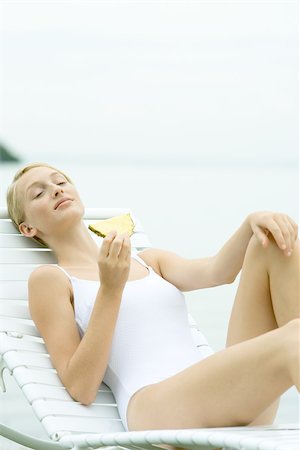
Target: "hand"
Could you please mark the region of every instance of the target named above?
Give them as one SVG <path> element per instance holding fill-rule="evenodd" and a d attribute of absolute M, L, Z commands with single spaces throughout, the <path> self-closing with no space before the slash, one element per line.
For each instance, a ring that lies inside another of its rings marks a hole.
<path fill-rule="evenodd" d="M 268 234 L 271 233 L 279 248 L 283 251 L 286 256 L 290 256 L 293 250 L 298 233 L 298 226 L 288 215 L 281 213 L 277 213 L 265 211 L 260 212 L 254 212 L 248 216 L 248 221 L 254 234 L 264 247 L 267 247 L 269 242 Z"/>
<path fill-rule="evenodd" d="M 131 245 L 129 236 L 126 234 L 119 234 L 115 231 L 111 231 L 104 239 L 98 257 L 98 262 L 101 285 L 111 290 L 123 290 L 128 278 L 130 268 L 131 254 Z"/>

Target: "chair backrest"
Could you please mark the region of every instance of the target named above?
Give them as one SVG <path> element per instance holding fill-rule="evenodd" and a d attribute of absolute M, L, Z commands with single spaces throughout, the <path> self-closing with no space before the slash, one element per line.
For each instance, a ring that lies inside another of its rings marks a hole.
<path fill-rule="evenodd" d="M 52 251 L 25 237 L 18 232 L 9 217 L 6 208 L 0 208 L 0 355 L 2 359 L 0 370 L 5 367 L 12 373 L 23 393 L 32 406 L 35 413 L 52 439 L 57 440 L 67 433 L 94 433 L 124 431 L 118 412 L 113 394 L 103 382 L 100 387 L 95 402 L 88 407 L 74 401 L 65 389 L 52 365 L 43 340 L 30 316 L 27 298 L 27 279 L 34 268 L 42 264 L 53 264 L 57 262 Z M 113 208 L 115 209 L 87 209 L 84 218 L 86 226 L 95 220 L 104 219 L 130 212 L 135 224 L 135 232 L 131 238 L 133 251 L 140 251 L 151 246 L 140 222 L 129 209 Z M 201 347 L 207 343 L 190 316 L 191 329 L 196 345 Z M 101 244 L 101 238 L 91 233 L 92 237 Z"/>

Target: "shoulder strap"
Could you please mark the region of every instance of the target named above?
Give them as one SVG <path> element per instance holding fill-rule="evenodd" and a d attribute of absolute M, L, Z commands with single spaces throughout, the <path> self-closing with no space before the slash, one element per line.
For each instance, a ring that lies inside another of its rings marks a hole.
<path fill-rule="evenodd" d="M 54 265 L 66 274 L 65 275 L 69 278 L 70 281 L 72 277 L 69 275 L 67 271 L 60 266 L 58 265 Z"/>
<path fill-rule="evenodd" d="M 149 267 L 143 259 L 136 254 L 132 254 L 132 257 L 138 261 L 144 266 L 149 269 Z"/>

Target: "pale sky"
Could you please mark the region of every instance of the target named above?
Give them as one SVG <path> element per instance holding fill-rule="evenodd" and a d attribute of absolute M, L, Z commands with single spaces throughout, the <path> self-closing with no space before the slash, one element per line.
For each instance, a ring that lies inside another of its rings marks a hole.
<path fill-rule="evenodd" d="M 298 139 L 298 1 L 292 1 L 86 1 L 5 1 L 1 0 L 1 117 L 0 140 L 28 160 L 64 159 L 127 163 L 166 164 L 242 164 L 293 166 L 297 165 Z"/>

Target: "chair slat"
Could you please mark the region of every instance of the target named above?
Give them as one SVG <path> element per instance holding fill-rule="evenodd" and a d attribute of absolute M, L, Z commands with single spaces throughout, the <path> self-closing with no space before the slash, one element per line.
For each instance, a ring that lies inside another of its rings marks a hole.
<path fill-rule="evenodd" d="M 18 351 L 10 351 L 5 354 L 5 362 L 10 371 L 20 366 L 34 367 L 39 368 L 52 369 L 53 367 L 52 363 L 48 354 L 35 354 L 31 352 L 25 351 L 20 352 Z"/>
<path fill-rule="evenodd" d="M 14 377 L 21 388 L 26 384 L 31 383 L 43 383 L 48 385 L 59 386 L 63 386 L 62 382 L 54 371 L 45 369 L 43 370 L 39 370 L 34 368 L 30 368 L 24 367 L 18 366 L 20 367 L 15 368 L 13 374 L 14 372 Z"/>
<path fill-rule="evenodd" d="M 39 353 L 48 353 L 46 347 L 44 343 L 36 341 L 30 339 L 11 337 L 13 336 L 8 336 L 4 333 L 0 333 L 0 354 L 4 354 L 3 355 L 4 362 L 6 358 L 5 353 L 13 350 L 20 351 L 29 351 Z"/>
<path fill-rule="evenodd" d="M 19 333 L 23 335 L 26 335 L 39 337 L 40 335 L 37 329 L 33 323 L 25 323 L 22 321 L 18 319 L 12 318 L 7 318 L 9 317 L 4 318 L 0 316 L 0 333 L 1 331 L 10 332 L 14 332 Z"/>
<path fill-rule="evenodd" d="M 22 389 L 23 393 L 28 400 L 31 404 L 37 400 L 42 399 L 60 400 L 65 401 L 69 401 L 73 402 L 74 401 L 67 391 L 65 387 L 53 386 L 49 386 L 44 384 L 32 383 L 24 385 Z"/>
<path fill-rule="evenodd" d="M 81 433 L 108 433 L 121 432 L 125 430 L 122 424 L 121 420 L 104 419 L 94 418 L 89 417 L 89 418 L 82 417 L 78 418 L 72 417 L 60 417 L 49 416 L 42 420 L 43 425 L 50 436 L 55 439 L 55 435 L 66 432 Z"/>
<path fill-rule="evenodd" d="M 20 234 L 0 234 L 0 248 L 45 248 L 37 242 Z"/>
<path fill-rule="evenodd" d="M 100 418 L 119 419 L 119 414 L 116 405 L 114 404 L 107 405 L 103 404 L 98 405 L 92 404 L 88 407 L 81 404 L 77 402 L 72 403 L 63 401 L 59 401 L 55 400 L 47 401 L 41 399 L 35 402 L 35 410 L 37 415 L 40 420 L 48 416 L 55 415 L 79 417 L 91 417 Z"/>
<path fill-rule="evenodd" d="M 0 233 L 11 234 L 19 234 L 19 232 L 13 223 L 10 219 L 1 219 L 0 217 Z"/>
<path fill-rule="evenodd" d="M 15 299 L 26 300 L 28 297 L 28 285 L 26 281 L 2 281 L 0 287 L 0 299 Z"/>
<path fill-rule="evenodd" d="M 50 386 L 43 384 L 34 383 L 30 384 L 31 383 L 24 385 L 22 389 L 25 396 L 29 401 L 31 403 L 36 400 L 43 399 L 47 399 L 69 401 L 73 403 L 74 401 L 67 391 L 65 387 L 54 386 Z M 94 402 L 95 404 L 104 403 L 115 403 L 115 399 L 111 391 L 107 386 L 102 383 L 96 397 Z"/>
<path fill-rule="evenodd" d="M 20 302 L 15 300 L 3 299 L 4 300 L 0 300 L 0 317 L 9 317 L 23 319 L 31 319 L 27 301 L 20 301 Z"/>
<path fill-rule="evenodd" d="M 25 249 L 1 249 L 0 258 L 0 264 L 6 263 L 13 264 L 22 264 L 26 263 L 31 264 L 57 263 L 56 258 L 52 251 L 47 249 L 43 250 L 37 249 L 33 250 Z"/>
<path fill-rule="evenodd" d="M 41 264 L 19 264 L 15 265 L 11 264 L 1 264 L 0 269 L 0 281 L 12 280 L 10 281 L 17 280 L 21 281 L 23 280 L 27 281 L 32 271 L 40 265 Z"/>

